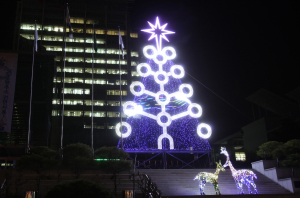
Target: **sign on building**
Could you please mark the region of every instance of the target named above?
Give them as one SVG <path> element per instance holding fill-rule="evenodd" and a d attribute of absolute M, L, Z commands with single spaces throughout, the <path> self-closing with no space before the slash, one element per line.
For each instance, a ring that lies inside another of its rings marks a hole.
<path fill-rule="evenodd" d="M 1 107 L 0 114 L 0 132 L 6 132 L 10 133 L 11 131 L 11 125 L 13 109 L 14 97 L 15 88 L 16 76 L 17 68 L 18 54 L 14 53 L 0 53 L 0 109 Z"/>

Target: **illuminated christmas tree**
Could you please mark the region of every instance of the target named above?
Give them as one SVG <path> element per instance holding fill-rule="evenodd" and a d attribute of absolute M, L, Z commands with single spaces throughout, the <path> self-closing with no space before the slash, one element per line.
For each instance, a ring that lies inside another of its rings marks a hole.
<path fill-rule="evenodd" d="M 149 40 L 155 38 L 156 42 L 156 47 L 150 45 L 143 48 L 143 54 L 147 59 L 147 63 L 142 63 L 137 66 L 137 71 L 141 77 L 141 81 L 135 81 L 130 86 L 130 91 L 135 97 L 133 101 L 127 102 L 123 105 L 123 111 L 129 117 L 126 122 L 118 123 L 116 127 L 116 132 L 118 136 L 122 137 L 122 141 L 120 140 L 118 146 L 120 149 L 123 142 L 124 151 L 128 151 L 175 150 L 190 150 L 192 146 L 192 150 L 207 151 L 212 149 L 206 139 L 210 137 L 212 132 L 211 127 L 204 123 L 199 123 L 198 119 L 202 114 L 202 109 L 200 105 L 191 102 L 188 98 L 193 95 L 193 88 L 187 84 L 182 84 L 180 79 L 184 76 L 185 72 L 182 66 L 173 64 L 171 60 L 176 57 L 176 52 L 174 48 L 170 47 L 166 47 L 162 48 L 162 39 L 168 40 L 165 35 L 175 33 L 164 29 L 168 24 L 161 25 L 157 16 L 155 25 L 148 22 L 151 28 L 143 31 L 151 34 Z M 120 131 L 121 125 L 123 126 L 123 132 Z"/>

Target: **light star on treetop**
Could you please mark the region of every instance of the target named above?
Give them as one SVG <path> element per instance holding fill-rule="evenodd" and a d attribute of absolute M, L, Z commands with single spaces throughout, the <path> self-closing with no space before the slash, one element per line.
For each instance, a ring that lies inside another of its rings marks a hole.
<path fill-rule="evenodd" d="M 151 33 L 151 35 L 149 39 L 147 40 L 150 40 L 154 38 L 156 39 L 156 44 L 158 52 L 159 51 L 161 51 L 162 43 L 162 38 L 169 42 L 169 41 L 165 35 L 168 34 L 172 34 L 176 33 L 171 31 L 165 30 L 167 23 L 161 26 L 159 20 L 159 19 L 157 16 L 155 25 L 151 24 L 148 20 L 149 26 L 150 24 L 151 29 L 145 29 L 140 31 Z"/>

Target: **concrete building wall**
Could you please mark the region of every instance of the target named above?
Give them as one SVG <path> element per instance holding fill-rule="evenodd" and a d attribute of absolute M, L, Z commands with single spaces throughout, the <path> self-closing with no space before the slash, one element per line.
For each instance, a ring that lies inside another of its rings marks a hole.
<path fill-rule="evenodd" d="M 265 118 L 262 118 L 250 124 L 243 127 L 242 126 L 243 135 L 244 147 L 246 152 L 251 152 L 249 153 L 255 152 L 258 147 L 259 146 L 264 143 L 268 141 Z"/>

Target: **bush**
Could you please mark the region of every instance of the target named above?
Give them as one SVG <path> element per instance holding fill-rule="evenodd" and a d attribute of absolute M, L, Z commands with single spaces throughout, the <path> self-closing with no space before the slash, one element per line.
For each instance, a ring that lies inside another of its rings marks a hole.
<path fill-rule="evenodd" d="M 274 156 L 272 152 L 281 145 L 283 144 L 283 143 L 275 141 L 270 141 L 265 143 L 263 143 L 260 147 L 259 145 L 259 150 L 257 151 L 257 155 L 262 158 L 266 157 L 265 156 L 265 154 L 267 158 L 271 158 L 272 156 L 274 159 Z"/>
<path fill-rule="evenodd" d="M 101 147 L 101 148 L 96 150 L 94 156 L 95 154 L 95 158 L 110 159 L 125 159 L 130 155 L 123 150 L 116 147 Z"/>
<path fill-rule="evenodd" d="M 17 167 L 28 170 L 32 170 L 39 174 L 40 174 L 41 171 L 52 168 L 54 166 L 58 163 L 57 162 L 55 159 L 55 157 L 59 156 L 57 154 L 55 151 L 47 147 L 41 146 L 37 147 L 31 148 L 30 153 L 21 157 L 19 161 L 18 159 L 17 166 Z"/>
<path fill-rule="evenodd" d="M 83 170 L 89 169 L 93 166 L 92 149 L 88 145 L 80 143 L 75 143 L 77 144 L 71 144 L 66 146 L 63 151 L 63 164 L 66 168 L 70 169 L 77 179 L 78 179 L 80 175 Z"/>
<path fill-rule="evenodd" d="M 286 159 L 282 161 L 283 166 L 290 167 L 300 167 L 300 154 L 298 153 L 294 154 L 292 154 L 288 155 Z"/>
<path fill-rule="evenodd" d="M 91 198 L 97 198 L 102 197 L 107 198 L 111 198 L 115 197 L 109 192 L 109 190 L 101 186 L 100 184 L 87 180 L 79 179 L 81 180 L 76 180 L 64 182 L 60 183 L 55 186 L 49 191 L 47 193 L 44 198 L 69 198 L 67 197 L 76 198 L 84 198 L 82 197 Z"/>
<path fill-rule="evenodd" d="M 44 146 L 37 146 L 39 147 L 34 147 L 30 149 L 30 154 L 34 154 L 45 157 L 46 158 L 51 159 L 55 159 L 53 158 L 58 157 L 58 153 L 57 152 L 53 150 L 48 147 Z"/>
<path fill-rule="evenodd" d="M 282 160 L 282 164 L 283 166 L 292 167 L 300 167 L 300 140 L 296 139 L 293 139 L 283 144 L 283 143 L 273 141 L 262 144 L 257 152 L 257 156 L 264 157 L 263 151 L 267 152 L 266 153 L 266 156 L 271 157 L 272 155 L 273 159 L 279 158 L 278 159 Z"/>
<path fill-rule="evenodd" d="M 84 157 L 90 159 L 92 159 L 92 150 L 90 146 L 82 143 L 78 143 L 74 144 L 71 144 L 64 147 L 63 152 L 63 158 L 67 160 L 75 159 L 77 157 Z"/>

